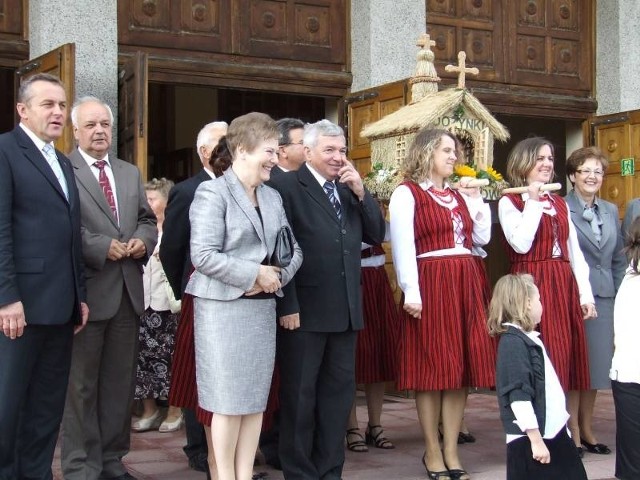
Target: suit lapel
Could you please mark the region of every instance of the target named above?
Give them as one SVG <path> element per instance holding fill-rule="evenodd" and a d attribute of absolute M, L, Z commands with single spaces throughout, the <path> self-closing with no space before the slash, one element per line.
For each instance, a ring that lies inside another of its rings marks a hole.
<path fill-rule="evenodd" d="M 264 231 L 262 223 L 254 206 L 251 202 L 243 186 L 231 168 L 228 168 L 224 173 L 224 178 L 228 187 L 232 197 L 251 222 L 261 241 L 265 243 Z"/>
<path fill-rule="evenodd" d="M 305 163 L 298 171 L 298 179 L 310 197 L 323 208 L 326 212 L 335 222 L 340 223 L 340 220 L 337 216 L 335 210 L 323 188 L 316 179 L 313 174 L 309 169 Z M 346 218 L 345 203 L 339 188 L 338 190 L 343 209 L 342 219 Z"/>
<path fill-rule="evenodd" d="M 114 217 L 103 192 L 91 169 L 78 151 L 76 149 L 68 156 L 75 170 L 75 175 L 79 188 L 83 188 L 89 194 L 96 204 L 110 220 L 116 228 L 119 228 Z"/>
<path fill-rule="evenodd" d="M 573 190 L 566 196 L 567 203 L 569 207 L 572 220 L 577 229 L 581 231 L 586 238 L 593 244 L 596 249 L 599 249 L 600 247 L 591 228 L 590 223 L 585 220 L 582 216 L 583 208 L 574 191 Z"/>
<path fill-rule="evenodd" d="M 601 230 L 601 239 L 600 246 L 603 247 L 607 242 L 613 233 L 609 227 L 609 225 L 617 225 L 618 223 L 616 218 L 612 223 L 610 220 L 610 213 L 600 201 L 599 206 L 599 213 L 603 222 Z"/>
<path fill-rule="evenodd" d="M 271 238 L 276 239 L 276 232 L 280 226 L 280 220 L 277 214 L 279 210 L 275 208 L 275 205 L 270 204 L 270 200 L 266 186 L 260 185 L 257 189 L 257 193 L 258 203 L 261 208 L 260 210 L 262 215 L 264 234 L 265 238 L 263 240 L 267 246 L 267 251 L 271 253 L 274 249 L 276 247 L 267 240 Z"/>
<path fill-rule="evenodd" d="M 68 202 L 60 184 L 53 171 L 42 153 L 37 148 L 33 142 L 20 126 L 17 126 L 14 131 L 17 138 L 17 142 L 22 149 L 26 157 L 48 181 L 65 201 Z M 64 164 L 61 160 L 60 164 L 63 170 L 65 170 Z M 69 181 L 66 172 L 64 177 Z M 57 150 L 55 154 L 59 154 Z"/>

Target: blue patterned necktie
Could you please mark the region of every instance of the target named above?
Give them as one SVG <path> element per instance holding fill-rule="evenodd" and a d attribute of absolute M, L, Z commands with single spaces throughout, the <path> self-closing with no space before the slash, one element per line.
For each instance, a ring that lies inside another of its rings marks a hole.
<path fill-rule="evenodd" d="M 68 201 L 69 196 L 67 184 L 63 173 L 62 168 L 58 160 L 57 156 L 53 147 L 51 144 L 45 144 L 42 150 L 44 154 L 45 158 L 52 169 Z"/>
<path fill-rule="evenodd" d="M 335 192 L 335 186 L 333 182 L 326 181 L 324 184 L 324 189 L 328 197 L 336 212 L 338 218 L 341 219 L 342 216 L 341 205 L 336 197 Z"/>

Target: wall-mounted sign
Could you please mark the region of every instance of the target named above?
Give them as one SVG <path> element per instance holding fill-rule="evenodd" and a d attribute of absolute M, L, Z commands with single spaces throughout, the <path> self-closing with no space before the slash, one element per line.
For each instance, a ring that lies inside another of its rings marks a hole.
<path fill-rule="evenodd" d="M 621 174 L 621 176 L 631 176 L 635 175 L 635 164 L 634 159 L 635 158 L 631 157 L 629 158 L 625 158 L 620 160 Z"/>

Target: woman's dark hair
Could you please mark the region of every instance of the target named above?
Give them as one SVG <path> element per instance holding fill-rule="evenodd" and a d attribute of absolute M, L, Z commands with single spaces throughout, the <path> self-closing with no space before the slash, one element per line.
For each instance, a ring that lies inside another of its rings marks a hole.
<path fill-rule="evenodd" d="M 215 176 L 220 177 L 224 172 L 231 165 L 232 161 L 231 153 L 226 140 L 226 136 L 222 136 L 216 146 L 212 151 L 210 161 L 209 159 L 209 164 Z"/>
<path fill-rule="evenodd" d="M 640 261 L 640 216 L 637 216 L 629 227 L 625 244 L 625 252 L 630 260 L 630 265 L 636 275 L 640 273 L 638 269 Z"/>

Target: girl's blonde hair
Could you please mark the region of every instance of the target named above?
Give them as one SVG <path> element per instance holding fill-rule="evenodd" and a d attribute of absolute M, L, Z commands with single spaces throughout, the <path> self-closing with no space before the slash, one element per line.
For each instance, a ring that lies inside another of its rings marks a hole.
<path fill-rule="evenodd" d="M 457 160 L 457 164 L 463 162 L 463 153 L 461 143 L 457 137 L 449 131 L 442 129 L 432 129 L 426 128 L 419 131 L 412 143 L 405 157 L 401 162 L 401 169 L 404 175 L 405 180 L 409 180 L 414 182 L 419 183 L 431 178 L 433 166 L 433 156 L 436 149 L 440 146 L 443 136 L 447 136 L 454 140 Z"/>
<path fill-rule="evenodd" d="M 507 179 L 512 187 L 516 187 L 527 186 L 527 176 L 536 165 L 539 149 L 546 145 L 550 146 L 551 154 L 555 156 L 553 144 L 544 138 L 540 137 L 530 137 L 519 142 L 515 145 L 509 154 L 507 161 L 506 172 Z M 551 178 L 555 177 L 555 172 L 552 172 Z"/>
<path fill-rule="evenodd" d="M 537 289 L 533 277 L 529 274 L 509 274 L 500 278 L 494 287 L 487 318 L 487 323 L 490 335 L 498 335 L 505 332 L 506 328 L 503 324 L 507 322 L 519 325 L 523 330 L 528 332 L 534 330 L 535 326 L 535 321 L 529 316 L 529 305 L 528 301 L 533 297 Z"/>
<path fill-rule="evenodd" d="M 146 191 L 157 191 L 163 196 L 165 200 L 168 199 L 169 193 L 171 189 L 174 185 L 174 182 L 163 177 L 159 179 L 154 178 L 146 183 L 144 187 Z"/>

